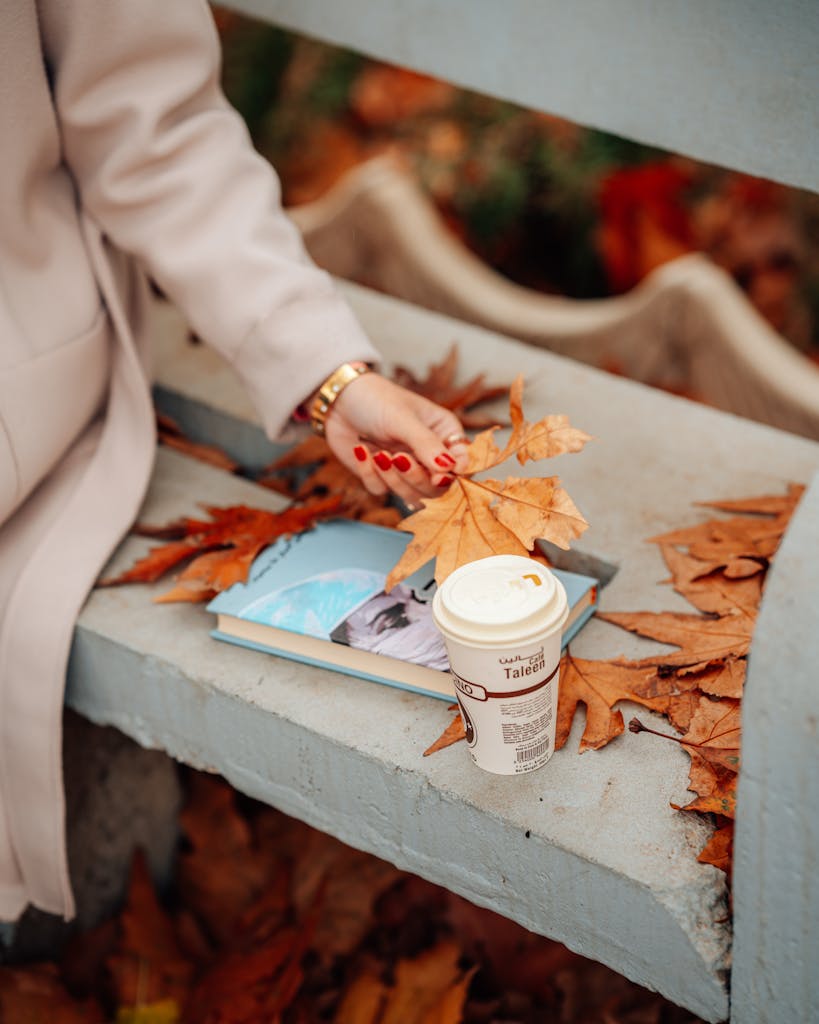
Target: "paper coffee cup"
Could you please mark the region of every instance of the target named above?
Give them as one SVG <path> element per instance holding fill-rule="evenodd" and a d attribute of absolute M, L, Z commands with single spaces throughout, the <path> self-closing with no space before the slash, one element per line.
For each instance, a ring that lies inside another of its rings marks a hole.
<path fill-rule="evenodd" d="M 453 679 L 472 759 L 482 770 L 509 775 L 527 773 L 546 764 L 554 748 L 558 678 L 562 629 L 569 611 L 564 587 L 546 567 L 532 559 L 515 555 L 499 555 L 473 561 L 455 570 L 438 589 L 433 600 L 433 617 L 445 640 Z"/>

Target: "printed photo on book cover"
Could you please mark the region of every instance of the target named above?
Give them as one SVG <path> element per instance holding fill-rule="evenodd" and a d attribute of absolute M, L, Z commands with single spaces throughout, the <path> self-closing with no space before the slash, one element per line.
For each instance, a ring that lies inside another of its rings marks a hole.
<path fill-rule="evenodd" d="M 360 650 L 377 653 L 447 672 L 449 666 L 443 639 L 434 624 L 431 613 L 432 586 L 418 590 L 399 584 L 388 594 L 384 592 L 385 574 L 360 568 L 340 568 L 317 574 L 258 598 L 240 610 L 240 615 L 252 621 L 344 644 Z"/>

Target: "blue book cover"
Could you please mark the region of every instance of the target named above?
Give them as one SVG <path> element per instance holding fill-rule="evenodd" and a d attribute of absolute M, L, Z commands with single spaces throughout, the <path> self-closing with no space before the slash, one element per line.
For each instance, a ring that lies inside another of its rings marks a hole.
<path fill-rule="evenodd" d="M 384 587 L 387 574 L 400 558 L 412 536 L 408 533 L 341 518 L 319 524 L 311 530 L 278 540 L 259 554 L 251 566 L 247 583 L 232 586 L 212 600 L 207 608 L 218 616 L 214 637 L 448 700 L 454 699 L 443 638 L 432 620 L 431 607 L 436 586 L 432 561 L 385 594 Z M 571 612 L 562 640 L 565 645 L 594 611 L 597 598 L 597 580 L 581 575 L 553 569 L 566 588 Z"/>

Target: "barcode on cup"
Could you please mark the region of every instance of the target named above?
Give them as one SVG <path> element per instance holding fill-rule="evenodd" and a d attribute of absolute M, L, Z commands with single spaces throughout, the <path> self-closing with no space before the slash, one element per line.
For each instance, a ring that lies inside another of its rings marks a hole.
<path fill-rule="evenodd" d="M 516 753 L 516 761 L 519 762 L 530 760 L 538 757 L 545 753 L 549 747 L 549 738 L 534 746 L 518 749 Z"/>

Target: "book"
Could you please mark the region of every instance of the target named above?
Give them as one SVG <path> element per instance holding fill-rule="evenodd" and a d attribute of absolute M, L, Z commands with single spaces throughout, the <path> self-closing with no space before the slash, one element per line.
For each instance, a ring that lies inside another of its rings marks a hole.
<path fill-rule="evenodd" d="M 206 608 L 217 615 L 214 638 L 450 701 L 455 700 L 444 641 L 432 618 L 432 599 L 436 588 L 433 560 L 385 594 L 384 581 L 412 538 L 409 533 L 350 520 L 323 521 L 309 531 L 282 538 L 258 554 L 250 569 L 247 582 L 235 584 L 215 597 Z M 563 632 L 564 647 L 596 609 L 599 581 L 584 575 L 552 569 L 566 589 L 571 611 Z"/>

